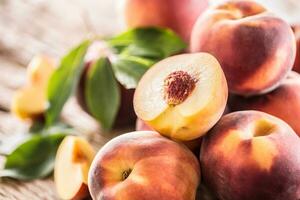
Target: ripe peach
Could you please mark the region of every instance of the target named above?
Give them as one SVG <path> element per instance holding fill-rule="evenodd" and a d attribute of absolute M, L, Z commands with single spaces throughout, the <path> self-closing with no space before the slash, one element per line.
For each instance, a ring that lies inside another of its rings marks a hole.
<path fill-rule="evenodd" d="M 89 179 L 88 184 L 91 195 L 94 200 L 152 200 L 156 199 L 165 200 L 194 200 L 196 196 L 196 192 L 200 179 L 200 168 L 196 157 L 186 148 L 182 145 L 161 136 L 154 132 L 146 131 L 135 132 L 124 134 L 108 142 L 97 154 L 92 164 L 89 174 Z"/>
<path fill-rule="evenodd" d="M 134 97 L 134 108 L 138 117 L 144 121 L 155 130 L 165 136 L 182 141 L 193 140 L 202 136 L 219 120 L 225 108 L 227 100 L 228 92 L 226 80 L 223 72 L 217 60 L 209 54 L 205 53 L 197 53 L 195 54 L 184 54 L 170 57 L 157 63 L 146 72 L 140 81 L 136 89 Z"/>
<path fill-rule="evenodd" d="M 86 61 L 85 68 L 85 69 L 81 77 L 77 92 L 77 100 L 82 109 L 88 113 L 90 113 L 88 110 L 84 95 L 85 91 L 85 85 L 88 71 L 90 68 L 93 62 L 101 56 L 109 56 L 111 53 L 107 46 L 104 43 L 100 42 L 94 42 L 89 49 L 87 53 L 85 61 Z M 121 92 L 121 101 L 119 110 L 114 123 L 114 127 L 122 127 L 134 124 L 136 117 L 133 107 L 133 101 L 134 89 L 127 89 L 119 83 L 119 87 Z"/>
<path fill-rule="evenodd" d="M 242 111 L 229 114 L 223 117 L 215 127 L 204 137 L 201 149 L 200 161 L 204 184 L 221 200 L 295 200 L 300 198 L 300 140 L 294 131 L 283 121 L 278 118 L 262 112 L 256 111 Z"/>
<path fill-rule="evenodd" d="M 230 99 L 230 106 L 231 110 L 235 111 L 242 110 L 257 110 L 265 112 L 273 115 L 280 118 L 286 122 L 294 129 L 296 133 L 300 136 L 300 125 L 299 121 L 300 117 L 300 75 L 295 72 L 291 72 L 288 76 L 279 87 L 275 90 L 267 94 L 260 96 L 255 96 L 247 98 L 238 96 L 232 96 Z"/>
<path fill-rule="evenodd" d="M 170 28 L 181 36 L 187 43 L 190 39 L 190 37 L 193 26 L 197 19 L 208 6 L 208 0 L 162 0 L 122 0 L 122 8 L 125 22 L 128 27 L 135 27 L 156 26 Z"/>
<path fill-rule="evenodd" d="M 54 179 L 57 191 L 60 198 L 63 199 L 81 200 L 89 196 L 89 190 L 88 192 L 87 181 L 89 168 L 94 157 L 95 153 L 93 149 L 89 143 L 85 140 L 79 137 L 71 136 L 67 136 L 60 145 L 56 155 L 54 173 Z"/>
<path fill-rule="evenodd" d="M 254 1 L 240 0 L 235 1 L 229 1 L 214 8 L 208 11 L 198 19 L 192 31 L 191 44 L 191 52 L 206 52 L 210 53 L 216 57 L 222 66 L 228 82 L 230 92 L 242 95 L 247 96 L 265 93 L 275 89 L 286 76 L 291 69 L 294 63 L 296 52 L 296 45 L 294 35 L 289 25 L 284 21 L 266 11 L 265 8 Z"/>
<path fill-rule="evenodd" d="M 296 58 L 293 70 L 298 72 L 299 74 L 300 72 L 300 25 L 296 26 L 294 26 L 293 29 L 295 34 L 297 45 L 297 51 Z"/>

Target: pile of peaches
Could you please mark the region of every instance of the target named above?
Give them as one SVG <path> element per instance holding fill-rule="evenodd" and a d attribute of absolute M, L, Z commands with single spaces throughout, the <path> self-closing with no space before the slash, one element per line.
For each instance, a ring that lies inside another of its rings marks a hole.
<path fill-rule="evenodd" d="M 167 58 L 155 64 L 144 74 L 135 91 L 133 102 L 135 112 L 138 118 L 136 131 L 116 137 L 103 146 L 96 155 L 88 143 L 82 139 L 72 136 L 65 137 L 57 153 L 54 175 L 59 196 L 64 199 L 81 199 L 89 193 L 94 200 L 271 200 L 300 200 L 300 140 L 297 134 L 300 134 L 300 75 L 291 68 L 300 71 L 300 54 L 297 58 L 296 36 L 300 47 L 300 29 L 296 27 L 292 28 L 287 22 L 273 14 L 254 1 L 240 0 L 226 2 L 216 7 L 206 9 L 209 4 L 204 0 L 125 0 L 123 5 L 125 20 L 129 27 L 154 26 L 167 27 L 173 30 L 190 44 L 186 53 Z"/>

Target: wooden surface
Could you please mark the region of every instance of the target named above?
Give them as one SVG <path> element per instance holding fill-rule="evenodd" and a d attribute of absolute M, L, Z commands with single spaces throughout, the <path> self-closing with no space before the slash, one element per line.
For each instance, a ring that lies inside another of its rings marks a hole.
<path fill-rule="evenodd" d="M 0 0 L 0 105 L 0 152 L 3 153 L 7 152 L 19 141 L 23 134 L 28 128 L 29 124 L 21 122 L 9 113 L 12 96 L 14 91 L 25 83 L 26 66 L 33 56 L 41 53 L 50 55 L 58 58 L 62 55 L 72 46 L 78 43 L 84 38 L 91 34 L 95 34 L 108 35 L 118 31 L 119 27 L 118 19 L 114 6 L 116 1 L 110 0 L 53 0 L 49 1 L 45 0 Z M 38 180 L 30 182 L 22 182 L 4 179 L 0 184 L 0 199 L 16 199 L 20 200 L 51 199 L 58 199 L 54 187 L 52 177 L 44 180 Z M 64 120 L 75 127 L 98 149 L 110 139 L 121 131 L 114 131 L 114 133 L 104 136 L 99 133 L 99 128 L 96 122 L 92 119 L 79 108 L 74 99 L 71 99 L 64 110 L 63 115 Z M 0 168 L 4 161 L 4 156 L 0 156 Z"/>

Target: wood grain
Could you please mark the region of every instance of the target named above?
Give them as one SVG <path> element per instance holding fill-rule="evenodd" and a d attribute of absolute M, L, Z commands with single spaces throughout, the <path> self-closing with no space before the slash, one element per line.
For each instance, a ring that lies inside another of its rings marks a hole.
<path fill-rule="evenodd" d="M 35 54 L 46 54 L 58 58 L 64 54 L 70 47 L 92 34 L 108 35 L 116 33 L 120 27 L 117 18 L 117 12 L 115 12 L 116 0 L 50 0 L 0 0 L 0 94 L 0 152 L 8 153 L 21 138 L 22 140 L 22 135 L 28 130 L 29 124 L 20 121 L 9 113 L 12 96 L 15 90 L 23 85 L 26 81 L 25 75 L 26 71 L 26 65 Z M 37 180 L 30 182 L 22 182 L 9 179 L 3 179 L 0 183 L 0 199 L 23 200 L 31 200 L 40 199 L 51 200 L 58 199 L 51 176 L 47 179 L 41 180 Z M 73 97 L 68 103 L 63 112 L 63 120 L 72 125 L 98 149 L 108 141 L 108 140 L 126 130 L 116 130 L 108 134 L 101 133 L 98 125 L 93 119 L 80 109 Z M 0 168 L 4 161 L 4 157 L 0 155 Z"/>

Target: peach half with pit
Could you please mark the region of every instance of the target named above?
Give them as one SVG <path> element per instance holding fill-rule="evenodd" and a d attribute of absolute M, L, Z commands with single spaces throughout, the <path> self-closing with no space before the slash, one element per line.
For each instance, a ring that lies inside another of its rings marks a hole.
<path fill-rule="evenodd" d="M 134 97 L 134 108 L 137 116 L 153 129 L 161 134 L 170 138 L 183 141 L 192 140 L 200 137 L 206 133 L 209 129 L 213 127 L 223 114 L 227 102 L 228 90 L 226 80 L 223 72 L 219 63 L 212 55 L 205 53 L 196 53 L 194 54 L 185 54 L 173 56 L 165 59 L 152 66 L 144 75 L 137 86 Z"/>
<path fill-rule="evenodd" d="M 257 111 L 241 111 L 229 114 L 223 117 L 213 129 L 205 136 L 201 147 L 200 160 L 202 174 L 204 183 L 212 193 L 216 195 L 218 199 L 227 200 L 295 200 L 300 198 L 300 139 L 290 126 L 280 119 L 268 114 Z"/>

